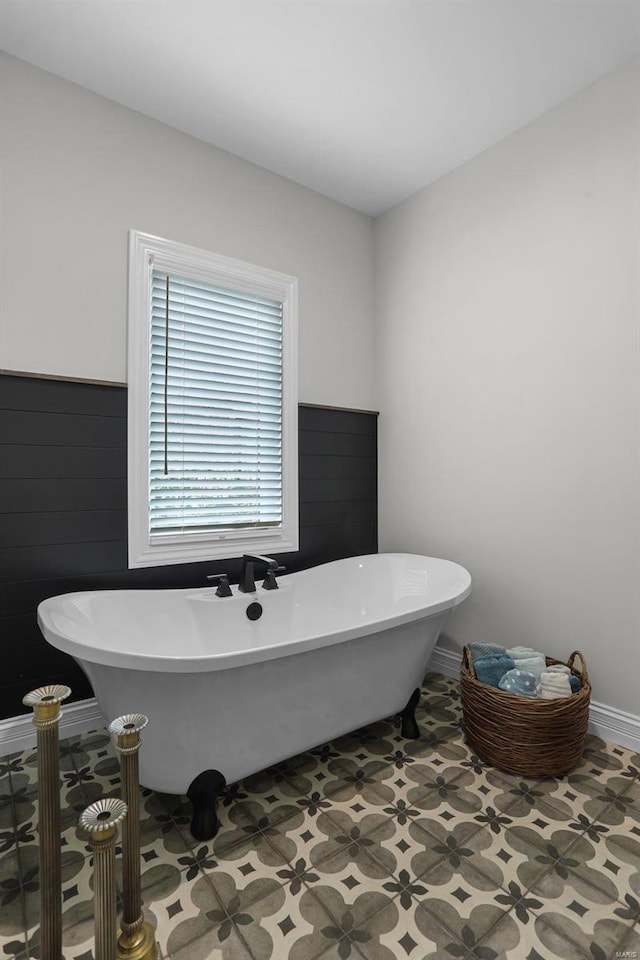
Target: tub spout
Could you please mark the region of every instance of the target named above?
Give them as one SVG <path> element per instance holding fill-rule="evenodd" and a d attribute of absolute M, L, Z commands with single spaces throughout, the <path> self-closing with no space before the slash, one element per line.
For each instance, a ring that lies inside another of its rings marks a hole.
<path fill-rule="evenodd" d="M 256 589 L 254 572 L 255 564 L 258 563 L 265 564 L 269 570 L 276 570 L 278 567 L 278 561 L 269 557 L 258 555 L 244 555 L 242 559 L 242 566 L 239 587 L 239 592 L 250 593 L 254 593 Z"/>

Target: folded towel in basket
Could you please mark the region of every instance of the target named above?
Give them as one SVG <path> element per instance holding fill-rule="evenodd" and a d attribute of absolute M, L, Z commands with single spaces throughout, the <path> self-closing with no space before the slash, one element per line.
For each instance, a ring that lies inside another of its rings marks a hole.
<path fill-rule="evenodd" d="M 517 645 L 511 648 L 508 648 L 506 652 L 515 660 L 520 658 L 538 654 L 539 653 L 532 648 L 527 646 Z"/>
<path fill-rule="evenodd" d="M 579 677 L 573 673 L 567 665 L 563 664 L 552 664 L 545 669 L 549 672 L 563 674 L 568 676 L 571 687 L 572 693 L 576 693 L 580 691 L 581 687 L 581 682 Z"/>
<path fill-rule="evenodd" d="M 498 687 L 500 679 L 510 670 L 514 669 L 514 662 L 510 657 L 503 653 L 499 654 L 497 653 L 484 656 L 474 659 L 473 664 L 477 679 L 481 682 L 491 686 Z"/>
<path fill-rule="evenodd" d="M 541 655 L 533 655 L 529 657 L 523 657 L 518 659 L 514 659 L 514 663 L 518 669 L 533 674 L 538 683 L 542 673 L 546 668 L 546 658 Z"/>
<path fill-rule="evenodd" d="M 568 677 L 572 693 L 576 693 L 580 691 L 581 687 L 581 682 L 578 676 L 572 673 L 569 667 L 564 664 L 554 664 L 547 667 L 546 670 L 553 673 L 563 674 Z"/>
<path fill-rule="evenodd" d="M 496 644 L 481 642 L 471 642 L 468 646 L 473 659 L 488 655 L 503 653 L 505 652 L 505 647 Z"/>
<path fill-rule="evenodd" d="M 537 690 L 538 696 L 542 699 L 556 699 L 569 697 L 573 693 L 571 686 L 569 677 L 563 672 L 551 671 L 546 670 L 542 673 Z"/>
<path fill-rule="evenodd" d="M 539 682 L 541 673 L 546 669 L 546 659 L 544 655 L 530 647 L 516 646 L 506 651 L 507 655 L 513 659 L 517 668 L 531 673 L 536 677 L 536 681 Z"/>
<path fill-rule="evenodd" d="M 581 681 L 577 676 L 572 673 L 569 677 L 570 686 L 571 686 L 572 693 L 578 693 L 581 688 Z"/>
<path fill-rule="evenodd" d="M 499 688 L 507 692 L 518 695 L 533 698 L 537 698 L 536 687 L 537 679 L 532 673 L 516 668 L 508 671 L 499 682 Z"/>

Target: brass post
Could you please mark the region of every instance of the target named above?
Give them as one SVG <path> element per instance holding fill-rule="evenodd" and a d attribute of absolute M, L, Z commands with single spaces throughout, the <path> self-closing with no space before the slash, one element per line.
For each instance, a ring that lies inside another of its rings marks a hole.
<path fill-rule="evenodd" d="M 115 844 L 117 836 L 117 825 L 127 814 L 127 806 L 122 800 L 110 798 L 100 800 L 88 806 L 80 816 L 80 827 L 90 834 L 90 845 L 93 851 L 94 867 L 94 890 L 95 960 L 116 960 L 116 886 L 115 863 Z"/>
<path fill-rule="evenodd" d="M 38 828 L 39 838 L 39 870 L 41 933 L 41 960 L 61 960 L 62 954 L 61 846 L 60 821 L 59 719 L 61 714 L 60 705 L 71 693 L 70 687 L 62 685 L 48 685 L 32 691 L 21 700 L 25 706 L 32 706 L 34 713 L 33 721 L 37 731 L 38 796 L 39 804 Z"/>
<path fill-rule="evenodd" d="M 144 920 L 141 892 L 139 792 L 138 755 L 140 744 L 140 732 L 148 723 L 147 717 L 141 714 L 127 714 L 116 719 L 108 726 L 120 757 L 122 797 L 128 808 L 128 816 L 122 827 L 123 843 L 123 906 L 121 927 L 118 933 L 117 960 L 156 960 L 157 952 L 154 928 L 149 922 Z"/>

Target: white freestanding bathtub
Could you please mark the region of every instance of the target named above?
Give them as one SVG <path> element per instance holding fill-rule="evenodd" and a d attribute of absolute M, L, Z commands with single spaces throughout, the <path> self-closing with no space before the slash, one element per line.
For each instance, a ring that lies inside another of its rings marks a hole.
<path fill-rule="evenodd" d="M 255 595 L 233 592 L 233 597 L 218 598 L 214 587 L 170 590 L 121 590 L 74 593 L 47 599 L 38 606 L 38 624 L 47 641 L 75 658 L 89 677 L 106 722 L 126 713 L 139 712 L 149 717 L 140 754 L 140 780 L 151 789 L 194 797 L 194 782 L 204 771 L 218 773 L 214 794 L 225 780 L 231 783 L 295 754 L 385 716 L 402 711 L 421 682 L 436 640 L 449 613 L 470 594 L 471 577 L 463 567 L 445 560 L 406 554 L 378 554 L 340 560 L 279 578 L 279 590 L 266 591 L 258 585 Z M 261 603 L 263 615 L 253 622 L 245 615 L 250 602 Z"/>

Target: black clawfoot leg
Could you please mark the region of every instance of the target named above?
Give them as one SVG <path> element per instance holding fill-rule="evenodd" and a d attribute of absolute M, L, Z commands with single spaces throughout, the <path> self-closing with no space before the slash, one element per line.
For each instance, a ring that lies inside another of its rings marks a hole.
<path fill-rule="evenodd" d="M 407 704 L 400 714 L 402 723 L 401 728 L 401 737 L 408 739 L 418 739 L 420 736 L 420 731 L 415 716 L 415 710 L 418 704 L 420 697 L 420 689 L 416 688 L 413 692 Z"/>
<path fill-rule="evenodd" d="M 226 786 L 226 781 L 223 775 L 217 770 L 206 770 L 199 774 L 192 782 L 187 791 L 187 796 L 193 806 L 193 816 L 190 829 L 192 834 L 196 840 L 205 841 L 212 839 L 216 834 L 219 828 L 219 823 L 216 812 L 216 798 Z"/>

